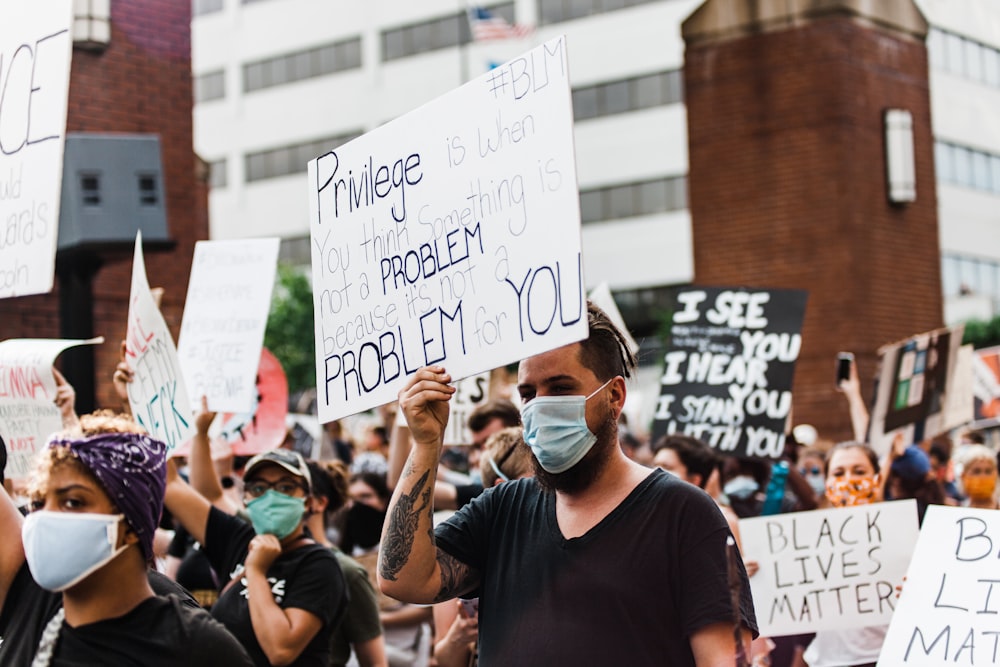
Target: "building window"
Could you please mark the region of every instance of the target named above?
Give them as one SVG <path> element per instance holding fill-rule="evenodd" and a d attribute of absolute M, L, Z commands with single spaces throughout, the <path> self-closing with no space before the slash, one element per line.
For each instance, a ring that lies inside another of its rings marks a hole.
<path fill-rule="evenodd" d="M 219 70 L 196 76 L 194 82 L 194 100 L 196 104 L 224 98 L 225 96 L 225 70 Z"/>
<path fill-rule="evenodd" d="M 223 10 L 224 0 L 192 0 L 192 16 L 198 16 L 218 12 Z"/>
<path fill-rule="evenodd" d="M 990 153 L 938 140 L 935 144 L 935 164 L 938 181 L 966 187 L 1000 196 L 1000 155 Z"/>
<path fill-rule="evenodd" d="M 415 24 L 388 29 L 381 32 L 381 52 L 383 61 L 389 61 L 435 50 L 463 45 L 471 41 L 471 33 L 466 12 L 464 11 Z M 510 2 L 488 7 L 489 11 L 495 15 L 502 17 L 510 23 L 514 24 L 514 2 Z"/>
<path fill-rule="evenodd" d="M 552 24 L 584 17 L 613 11 L 656 1 L 657 0 L 538 0 L 538 16 L 542 25 Z"/>
<path fill-rule="evenodd" d="M 245 64 L 243 68 L 243 91 L 249 92 L 361 67 L 361 37 L 349 39 L 305 50 Z"/>
<path fill-rule="evenodd" d="M 584 190 L 580 191 L 581 220 L 585 223 L 617 219 L 687 209 L 687 195 L 686 176 L 677 176 L 639 182 Z"/>
<path fill-rule="evenodd" d="M 977 41 L 943 30 L 932 28 L 928 36 L 927 43 L 930 66 L 940 69 L 964 78 L 993 87 L 1000 87 L 1000 50 Z"/>
<path fill-rule="evenodd" d="M 228 183 L 227 165 L 227 161 L 225 158 L 213 161 L 208 163 L 209 172 L 208 179 L 209 187 L 213 189 L 222 188 L 226 187 Z"/>
<path fill-rule="evenodd" d="M 101 51 L 107 47 L 110 42 L 111 30 L 110 0 L 74 0 L 74 17 L 72 34 L 75 47 L 84 49 Z"/>
<path fill-rule="evenodd" d="M 156 176 L 152 174 L 138 174 L 138 187 L 140 206 L 156 206 L 159 201 L 158 189 Z"/>
<path fill-rule="evenodd" d="M 251 182 L 293 174 L 305 172 L 307 163 L 321 155 L 361 135 L 361 130 L 358 131 L 248 154 L 245 157 L 245 181 Z"/>
<path fill-rule="evenodd" d="M 949 253 L 944 253 L 942 257 L 941 265 L 942 273 L 942 287 L 945 297 L 951 297 L 965 295 L 981 295 L 989 297 L 993 302 L 995 309 L 1000 307 L 1000 263 L 994 260 Z"/>
<path fill-rule="evenodd" d="M 80 173 L 80 186 L 81 200 L 84 206 L 99 206 L 101 202 L 100 177 L 98 173 Z"/>
<path fill-rule="evenodd" d="M 672 70 L 663 72 L 608 82 L 574 89 L 572 94 L 573 98 L 574 116 L 577 121 L 647 108 L 683 102 L 683 89 L 682 74 L 680 70 Z"/>

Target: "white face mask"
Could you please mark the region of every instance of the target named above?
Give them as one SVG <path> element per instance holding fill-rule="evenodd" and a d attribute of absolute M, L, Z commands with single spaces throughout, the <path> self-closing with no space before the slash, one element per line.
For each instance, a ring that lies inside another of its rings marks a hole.
<path fill-rule="evenodd" d="M 22 527 L 22 541 L 28 566 L 34 580 L 44 589 L 58 593 L 72 587 L 109 562 L 130 545 L 124 544 L 115 550 L 118 540 L 119 524 L 125 515 L 60 512 L 40 510 L 27 515 Z"/>
<path fill-rule="evenodd" d="M 564 472 L 578 463 L 587 453 L 596 441 L 596 435 L 591 432 L 586 422 L 586 402 L 609 384 L 609 380 L 589 395 L 534 397 L 522 410 L 524 438 L 543 469 L 554 474 Z"/>

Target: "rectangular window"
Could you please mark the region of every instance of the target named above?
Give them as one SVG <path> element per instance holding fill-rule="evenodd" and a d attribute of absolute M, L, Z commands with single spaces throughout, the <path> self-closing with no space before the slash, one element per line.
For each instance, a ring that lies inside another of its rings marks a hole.
<path fill-rule="evenodd" d="M 159 202 L 159 196 L 156 176 L 152 174 L 137 174 L 139 200 L 140 206 L 156 206 Z"/>
<path fill-rule="evenodd" d="M 953 154 L 954 162 L 954 182 L 960 185 L 969 186 L 973 186 L 972 173 L 972 166 L 971 151 L 963 147 L 956 147 Z"/>
<path fill-rule="evenodd" d="M 620 185 L 589 189 L 580 191 L 581 218 L 584 223 L 646 215 L 684 209 L 687 205 L 686 176 L 676 176 Z"/>
<path fill-rule="evenodd" d="M 192 16 L 198 16 L 221 11 L 224 3 L 223 0 L 192 0 Z"/>
<path fill-rule="evenodd" d="M 243 78 L 244 92 L 249 92 L 326 75 L 360 67 L 361 63 L 361 44 L 360 37 L 349 39 L 259 61 L 247 63 L 243 66 Z"/>
<path fill-rule="evenodd" d="M 964 59 L 968 79 L 975 81 L 982 81 L 982 66 L 983 64 L 982 49 L 979 44 L 970 40 L 965 40 L 964 43 L 965 50 Z"/>
<path fill-rule="evenodd" d="M 389 61 L 435 50 L 458 46 L 472 41 L 466 11 L 460 12 L 405 26 L 395 27 L 381 32 L 381 51 L 383 61 Z M 510 23 L 514 23 L 514 2 L 508 2 L 503 4 L 487 7 L 492 14 L 503 18 Z"/>
<path fill-rule="evenodd" d="M 972 180 L 973 186 L 977 189 L 988 191 L 991 187 L 992 181 L 990 175 L 990 161 L 989 156 L 984 153 L 977 151 L 972 151 Z"/>
<path fill-rule="evenodd" d="M 227 159 L 222 159 L 213 161 L 208 164 L 209 170 L 209 186 L 214 189 L 226 187 L 228 183 L 227 164 Z"/>
<path fill-rule="evenodd" d="M 946 32 L 945 39 L 946 67 L 949 72 L 964 76 L 965 72 L 963 39 L 957 35 Z"/>
<path fill-rule="evenodd" d="M 361 130 L 355 132 L 347 133 L 330 137 L 247 154 L 244 158 L 246 183 L 305 172 L 307 163 L 321 154 L 361 135 Z"/>
<path fill-rule="evenodd" d="M 954 182 L 954 169 L 952 155 L 953 151 L 952 146 L 943 142 L 935 142 L 935 166 L 937 174 L 937 179 L 944 182 Z"/>
<path fill-rule="evenodd" d="M 928 34 L 927 43 L 928 55 L 930 66 L 937 69 L 945 69 L 945 59 L 944 55 L 945 41 L 944 34 L 939 30 L 935 28 L 931 28 Z"/>
<path fill-rule="evenodd" d="M 580 88 L 573 90 L 574 117 L 577 121 L 636 110 L 681 102 L 683 97 L 681 87 L 681 76 L 678 69 L 664 72 L 618 80 Z"/>
<path fill-rule="evenodd" d="M 617 10 L 661 0 L 537 0 L 537 13 L 541 25 L 547 25 Z"/>
<path fill-rule="evenodd" d="M 196 76 L 194 82 L 194 101 L 196 104 L 224 98 L 225 96 L 225 70 L 219 70 Z"/>

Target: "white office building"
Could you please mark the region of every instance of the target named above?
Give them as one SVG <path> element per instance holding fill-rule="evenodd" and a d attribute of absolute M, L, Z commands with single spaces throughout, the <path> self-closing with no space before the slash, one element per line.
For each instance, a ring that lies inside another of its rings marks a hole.
<path fill-rule="evenodd" d="M 195 149 L 212 167 L 211 238 L 220 239 L 280 235 L 285 260 L 309 263 L 306 161 L 436 97 L 503 60 L 559 34 L 566 34 L 576 120 L 575 131 L 587 286 L 607 282 L 623 304 L 626 317 L 643 333 L 652 333 L 656 322 L 635 320 L 668 304 L 669 287 L 693 280 L 692 239 L 686 201 L 687 144 L 681 68 L 685 57 L 680 25 L 701 0 L 519 0 L 486 6 L 509 21 L 538 27 L 529 38 L 495 42 L 471 42 L 465 0 L 369 0 L 195 0 L 192 31 L 195 86 Z M 946 320 L 1000 313 L 1000 71 L 1000 3 L 995 0 L 917 0 L 932 28 L 928 40 Z"/>

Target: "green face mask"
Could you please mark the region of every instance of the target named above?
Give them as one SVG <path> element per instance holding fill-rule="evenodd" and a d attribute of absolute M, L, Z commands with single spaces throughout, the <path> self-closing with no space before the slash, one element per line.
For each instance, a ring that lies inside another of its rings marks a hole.
<path fill-rule="evenodd" d="M 276 536 L 279 540 L 283 539 L 294 531 L 305 514 L 305 498 L 297 498 L 282 494 L 270 488 L 262 495 L 249 501 L 246 507 L 256 534 L 270 534 Z"/>

